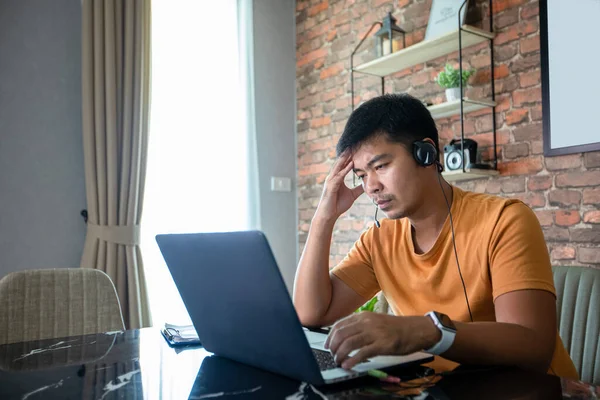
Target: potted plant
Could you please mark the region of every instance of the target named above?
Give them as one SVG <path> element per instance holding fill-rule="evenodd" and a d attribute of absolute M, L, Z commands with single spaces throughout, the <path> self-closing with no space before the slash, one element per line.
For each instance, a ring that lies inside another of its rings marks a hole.
<path fill-rule="evenodd" d="M 435 80 L 440 86 L 446 89 L 446 97 L 448 102 L 458 100 L 463 96 L 460 92 L 460 83 L 459 79 L 460 73 L 459 69 L 455 69 L 452 65 L 446 63 L 444 70 L 439 73 Z M 473 69 L 470 69 L 462 71 L 462 80 L 463 88 L 465 87 L 469 78 L 474 74 L 475 70 Z"/>
<path fill-rule="evenodd" d="M 369 301 L 360 307 L 356 310 L 355 309 L 355 313 L 358 313 L 364 311 L 374 312 L 375 310 L 375 306 L 378 301 L 377 295 Z"/>

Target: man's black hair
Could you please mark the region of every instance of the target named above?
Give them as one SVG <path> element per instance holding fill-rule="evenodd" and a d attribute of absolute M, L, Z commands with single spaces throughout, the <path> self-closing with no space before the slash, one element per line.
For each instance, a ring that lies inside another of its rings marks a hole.
<path fill-rule="evenodd" d="M 415 141 L 429 138 L 434 142 L 435 146 L 439 151 L 438 134 L 436 125 L 429 111 L 421 101 L 406 93 L 400 94 L 386 94 L 369 100 L 353 111 L 348 120 L 343 133 L 336 146 L 336 151 L 338 156 L 348 149 L 352 151 L 368 140 L 378 135 L 385 135 L 389 141 L 404 144 L 408 150 L 412 153 L 412 145 Z"/>

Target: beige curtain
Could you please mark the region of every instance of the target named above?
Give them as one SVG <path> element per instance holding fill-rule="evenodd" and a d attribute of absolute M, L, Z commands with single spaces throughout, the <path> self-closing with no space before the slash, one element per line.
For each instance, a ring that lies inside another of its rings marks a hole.
<path fill-rule="evenodd" d="M 146 166 L 150 92 L 150 0 L 82 0 L 82 49 L 83 135 L 88 221 L 87 233 L 81 264 L 81 268 L 97 268 L 107 273 L 114 282 L 120 300 L 126 328 L 133 329 L 151 325 L 143 264 L 139 244 L 139 235 Z"/>

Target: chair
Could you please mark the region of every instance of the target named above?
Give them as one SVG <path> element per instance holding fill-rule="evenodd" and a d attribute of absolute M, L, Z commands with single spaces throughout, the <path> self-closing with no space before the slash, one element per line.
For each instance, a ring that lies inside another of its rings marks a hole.
<path fill-rule="evenodd" d="M 588 382 L 596 385 L 600 385 L 600 269 L 568 266 L 557 266 L 552 269 L 557 295 L 557 313 L 559 332 L 561 338 L 574 363 L 582 381 Z"/>
<path fill-rule="evenodd" d="M 0 345 L 28 341 L 124 330 L 124 325 L 119 300 L 110 277 L 100 270 L 83 268 L 58 269 L 32 270 L 10 273 L 0 280 Z"/>

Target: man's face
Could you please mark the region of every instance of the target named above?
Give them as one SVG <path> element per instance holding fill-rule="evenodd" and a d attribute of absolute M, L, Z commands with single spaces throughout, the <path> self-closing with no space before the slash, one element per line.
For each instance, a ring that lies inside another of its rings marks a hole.
<path fill-rule="evenodd" d="M 352 157 L 354 164 L 354 171 L 361 181 L 366 193 L 390 219 L 396 219 L 406 217 L 414 213 L 422 202 L 422 181 L 420 177 L 424 169 L 417 164 L 412 155 L 402 144 L 391 142 L 383 135 L 378 135 L 360 146 L 354 153 Z"/>

